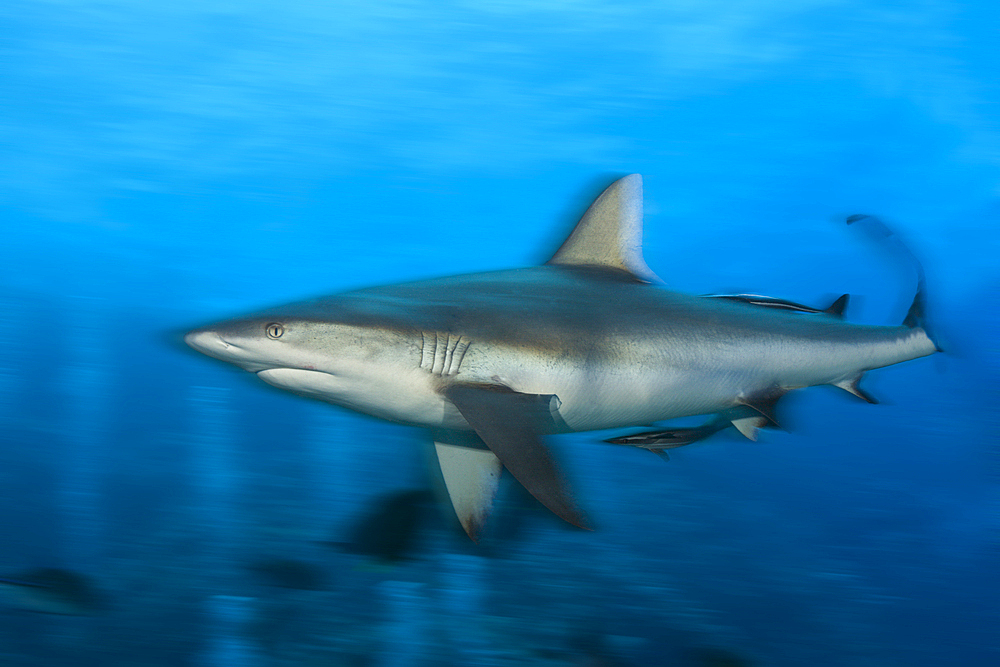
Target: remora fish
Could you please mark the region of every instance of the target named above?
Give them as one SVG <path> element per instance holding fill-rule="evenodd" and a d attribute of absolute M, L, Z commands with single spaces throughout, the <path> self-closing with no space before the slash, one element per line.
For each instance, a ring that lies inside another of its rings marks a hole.
<path fill-rule="evenodd" d="M 457 516 L 470 537 L 476 540 L 493 501 L 504 466 L 544 505 L 571 524 L 587 526 L 542 438 L 546 434 L 639 426 L 683 416 L 714 415 L 706 427 L 654 431 L 626 437 L 624 442 L 656 451 L 692 442 L 731 424 L 749 437 L 774 420 L 774 404 L 788 391 L 816 385 L 832 384 L 873 403 L 857 384 L 865 371 L 932 354 L 937 348 L 923 327 L 923 282 L 901 326 L 855 325 L 840 319 L 841 301 L 823 312 L 786 301 L 742 294 L 709 299 L 663 290 L 642 257 L 642 179 L 637 173 L 614 182 L 597 198 L 553 257 L 543 266 L 456 276 L 363 289 L 287 305 L 191 331 L 184 340 L 197 350 L 250 371 L 271 385 L 387 420 L 426 428 L 433 438 L 444 480 Z"/>

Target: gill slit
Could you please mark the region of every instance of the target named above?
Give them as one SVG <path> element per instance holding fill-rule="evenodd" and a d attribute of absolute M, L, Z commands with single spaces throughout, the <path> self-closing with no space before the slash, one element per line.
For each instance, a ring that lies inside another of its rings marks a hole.
<path fill-rule="evenodd" d="M 471 342 L 468 338 L 447 333 L 429 332 L 422 332 L 420 367 L 438 376 L 454 375 L 458 373 L 465 354 Z"/>

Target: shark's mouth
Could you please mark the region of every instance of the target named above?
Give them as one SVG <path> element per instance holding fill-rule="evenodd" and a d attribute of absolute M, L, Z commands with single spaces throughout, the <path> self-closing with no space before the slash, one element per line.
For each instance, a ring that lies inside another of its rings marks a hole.
<path fill-rule="evenodd" d="M 336 393 L 341 386 L 336 377 L 328 373 L 320 371 L 291 368 L 270 368 L 256 372 L 257 376 L 264 381 L 276 387 L 298 393 L 321 397 L 327 397 Z"/>

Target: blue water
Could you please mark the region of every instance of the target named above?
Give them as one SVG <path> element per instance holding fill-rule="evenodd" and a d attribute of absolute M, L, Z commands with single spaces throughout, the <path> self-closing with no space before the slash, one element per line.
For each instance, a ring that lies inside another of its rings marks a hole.
<path fill-rule="evenodd" d="M 0 608 L 0 665 L 46 665 L 716 665 L 702 651 L 715 648 L 748 666 L 1000 665 L 997 604 L 1000 326 L 1000 102 L 994 2 L 813 1 L 672 3 L 618 2 L 172 2 L 9 0 L 0 9 L 0 221 L 0 576 L 44 565 L 82 572 L 106 595 L 110 606 L 95 616 L 64 617 Z M 926 265 L 931 319 L 948 353 L 870 373 L 865 385 L 883 404 L 870 406 L 832 389 L 812 389 L 787 398 L 788 431 L 768 431 L 757 444 L 722 435 L 661 461 L 645 452 L 602 445 L 586 434 L 553 440 L 597 532 L 572 532 L 507 489 L 492 542 L 476 549 L 439 526 L 426 530 L 413 560 L 385 569 L 318 543 L 340 538 L 380 494 L 426 483 L 419 434 L 269 389 L 253 377 L 185 350 L 177 335 L 193 326 L 266 305 L 366 285 L 543 262 L 595 194 L 617 176 L 637 171 L 645 177 L 646 262 L 671 288 L 695 293 L 751 291 L 818 305 L 849 291 L 851 322 L 899 323 L 913 290 L 913 275 L 841 222 L 850 213 L 875 213 L 898 229 Z M 321 567 L 330 583 L 321 592 L 275 588 L 251 577 L 246 563 L 277 556 Z"/>

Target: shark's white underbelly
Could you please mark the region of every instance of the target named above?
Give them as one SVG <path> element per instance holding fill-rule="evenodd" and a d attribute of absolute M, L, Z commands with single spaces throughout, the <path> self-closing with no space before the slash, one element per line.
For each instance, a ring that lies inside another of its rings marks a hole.
<path fill-rule="evenodd" d="M 431 379 L 420 373 L 369 373 L 361 377 L 310 370 L 278 368 L 257 372 L 258 377 L 273 386 L 338 405 L 364 414 L 399 423 L 436 428 L 468 428 L 464 421 L 454 408 L 434 389 Z"/>
<path fill-rule="evenodd" d="M 691 374 L 668 369 L 656 371 L 615 374 L 598 379 L 585 372 L 568 372 L 563 375 L 540 377 L 525 376 L 511 382 L 512 388 L 525 393 L 555 394 L 559 399 L 558 422 L 565 423 L 565 431 L 588 431 L 646 424 L 691 415 L 713 413 L 732 407 L 740 385 L 745 386 L 752 383 L 727 383 L 710 374 Z"/>
<path fill-rule="evenodd" d="M 714 345 L 703 341 L 666 343 L 662 340 L 631 340 L 626 348 L 607 348 L 589 358 L 557 357 L 494 348 L 483 351 L 482 368 L 477 367 L 475 344 L 465 356 L 485 382 L 501 383 L 516 391 L 534 394 L 555 394 L 559 399 L 558 415 L 568 431 L 586 431 L 647 424 L 680 417 L 721 412 L 756 397 L 854 378 L 864 371 L 931 353 L 935 346 L 921 330 L 892 339 L 865 344 L 767 338 L 741 340 Z"/>
<path fill-rule="evenodd" d="M 685 343 L 666 344 L 664 340 L 631 340 L 626 348 L 607 347 L 589 355 L 564 354 L 472 341 L 459 365 L 423 363 L 415 346 L 413 359 L 399 358 L 392 364 L 340 364 L 335 372 L 282 368 L 259 371 L 258 376 L 270 384 L 386 420 L 423 427 L 466 430 L 471 429 L 459 411 L 441 392 L 449 382 L 502 385 L 520 393 L 554 395 L 558 398 L 553 419 L 556 432 L 596 430 L 641 425 L 686 416 L 716 413 L 763 394 L 840 381 L 866 370 L 928 353 L 924 348 L 934 345 L 922 333 L 911 340 L 854 345 L 832 344 L 814 341 L 742 341 L 738 344 L 713 345 Z"/>
<path fill-rule="evenodd" d="M 615 361 L 610 353 L 599 362 L 571 356 L 562 357 L 536 352 L 473 345 L 469 349 L 461 373 L 452 380 L 504 385 L 516 391 L 529 394 L 553 394 L 559 398 L 555 421 L 560 431 L 585 431 L 631 426 L 691 415 L 713 413 L 732 407 L 741 388 L 753 389 L 765 382 L 763 374 L 731 373 L 721 374 L 712 369 L 695 370 L 665 363 L 662 354 L 652 349 L 634 351 L 643 361 L 619 359 Z"/>

